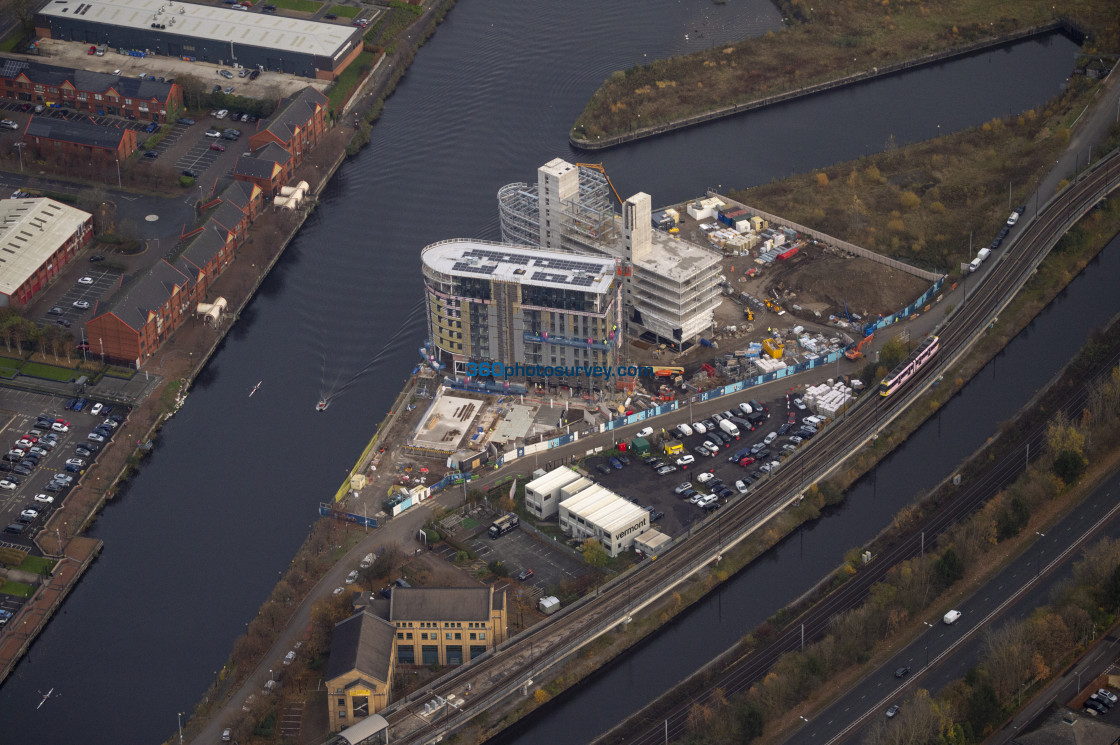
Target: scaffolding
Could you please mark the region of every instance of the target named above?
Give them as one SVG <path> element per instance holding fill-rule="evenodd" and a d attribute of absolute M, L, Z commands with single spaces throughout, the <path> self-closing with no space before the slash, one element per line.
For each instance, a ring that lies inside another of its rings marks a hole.
<path fill-rule="evenodd" d="M 617 228 L 612 187 L 604 174 L 582 166 L 579 170 L 579 188 L 577 199 L 562 200 L 560 210 L 565 226 L 571 229 L 572 238 L 585 250 L 589 249 L 612 255 L 618 253 L 617 243 L 620 235 Z M 527 245 L 540 245 L 540 208 L 538 187 L 517 181 L 502 187 L 498 192 L 500 225 L 503 241 Z M 569 246 L 565 246 L 566 250 L 579 250 Z"/>
<path fill-rule="evenodd" d="M 613 243 L 618 237 L 615 230 L 615 214 L 613 194 L 614 190 L 605 174 L 599 171 L 580 166 L 579 171 L 579 187 L 578 198 L 574 200 L 565 200 L 561 202 L 561 212 L 567 219 L 567 224 L 576 232 L 592 241 L 602 243 Z"/>

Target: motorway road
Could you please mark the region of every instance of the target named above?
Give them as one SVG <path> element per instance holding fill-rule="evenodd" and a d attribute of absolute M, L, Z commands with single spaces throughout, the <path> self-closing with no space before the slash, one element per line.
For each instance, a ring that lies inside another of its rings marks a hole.
<path fill-rule="evenodd" d="M 953 626 L 945 626 L 935 614 L 924 620 L 929 628 L 864 679 L 861 683 L 804 724 L 787 742 L 796 745 L 817 745 L 859 741 L 863 733 L 892 703 L 903 705 L 918 687 L 937 692 L 966 674 L 983 656 L 985 630 L 1029 617 L 1036 607 L 1047 603 L 1054 588 L 1071 577 L 1073 564 L 1080 559 L 1082 548 L 1102 535 L 1120 539 L 1120 471 L 1115 471 L 1076 508 L 1054 525 L 1044 528 L 1028 549 L 956 607 L 964 614 Z M 1066 701 L 1076 693 L 1076 681 L 1065 675 L 1029 708 L 1035 714 L 1055 700 Z M 1110 664 L 1116 651 L 1094 657 L 1095 670 Z M 900 681 L 893 672 L 905 665 L 913 671 Z M 1084 674 L 1082 678 L 1088 685 L 1094 675 Z M 1000 742 L 1015 736 L 1013 729 Z"/>

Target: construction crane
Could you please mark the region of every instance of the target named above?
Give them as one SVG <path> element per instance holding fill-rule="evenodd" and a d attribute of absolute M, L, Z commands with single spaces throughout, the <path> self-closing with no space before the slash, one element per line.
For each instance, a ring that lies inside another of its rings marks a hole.
<path fill-rule="evenodd" d="M 863 338 L 855 348 L 846 352 L 845 355 L 848 359 L 854 361 L 860 359 L 864 356 L 861 350 L 863 346 L 874 339 L 874 333 L 872 333 Z"/>
<path fill-rule="evenodd" d="M 593 163 L 576 163 L 576 167 L 583 167 L 598 171 L 603 175 L 619 203 L 622 205 L 623 201 L 611 181 L 604 168 L 602 163 L 595 164 Z"/>

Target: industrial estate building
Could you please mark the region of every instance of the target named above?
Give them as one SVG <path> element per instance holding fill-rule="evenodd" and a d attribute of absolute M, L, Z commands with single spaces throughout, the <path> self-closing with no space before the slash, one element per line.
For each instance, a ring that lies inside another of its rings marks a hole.
<path fill-rule="evenodd" d="M 653 229 L 650 196 L 641 192 L 622 202 L 622 216 L 615 213 L 613 187 L 600 171 L 568 163 L 558 158 L 539 168 L 537 184 L 513 183 L 498 191 L 500 225 L 504 241 L 588 255 L 606 255 L 623 261 L 627 333 L 679 349 L 690 347 L 713 324 L 714 310 L 720 301 L 719 274 L 721 257 L 717 253 L 682 240 L 663 231 Z"/>
<path fill-rule="evenodd" d="M 24 307 L 91 241 L 93 233 L 93 215 L 48 198 L 0 199 L 0 307 Z"/>
<path fill-rule="evenodd" d="M 457 374 L 467 374 L 467 363 L 484 361 L 556 368 L 618 365 L 622 306 L 616 260 L 610 258 L 573 256 L 567 253 L 462 238 L 428 245 L 421 254 L 425 286 L 429 337 L 442 362 L 450 363 Z M 568 375 L 554 368 L 555 375 L 496 375 L 497 379 L 521 379 L 552 384 L 563 382 L 578 388 L 590 388 L 593 381 L 584 374 Z"/>
<path fill-rule="evenodd" d="M 461 665 L 491 650 L 505 640 L 507 632 L 507 610 L 504 590 L 495 592 L 493 587 L 459 588 L 393 588 L 389 600 L 372 600 L 350 618 L 335 625 L 326 678 L 330 731 L 336 731 L 348 727 L 388 705 L 394 674 L 399 665 Z"/>
<path fill-rule="evenodd" d="M 166 122 L 176 120 L 183 110 L 183 92 L 178 83 L 135 78 L 49 65 L 33 61 L 3 60 L 0 66 L 0 97 L 9 100 L 101 115 L 113 115 L 144 121 Z"/>
<path fill-rule="evenodd" d="M 77 167 L 88 166 L 105 169 L 117 167 L 138 149 L 135 129 L 101 126 L 87 121 L 75 120 L 63 120 L 33 115 L 26 128 L 24 138 L 36 158 L 64 167 Z"/>
<path fill-rule="evenodd" d="M 312 78 L 334 80 L 361 53 L 363 28 L 291 18 L 269 14 L 244 12 L 226 7 L 160 0 L 76 0 L 72 2 L 50 2 L 35 17 L 36 34 L 40 37 L 108 46 L 123 53 L 141 56 L 152 54 L 222 65 L 264 69 Z"/>
<path fill-rule="evenodd" d="M 563 532 L 578 539 L 594 538 L 602 543 L 612 558 L 633 547 L 637 537 L 650 528 L 650 514 L 647 510 L 620 496 L 600 485 L 596 484 L 559 503 L 559 526 Z"/>
<path fill-rule="evenodd" d="M 528 483 L 525 487 L 525 509 L 537 519 L 546 519 L 558 513 L 560 500 L 575 493 L 562 494 L 562 489 L 578 482 L 583 482 L 580 488 L 585 488 L 593 483 L 570 468 L 562 466 Z"/>

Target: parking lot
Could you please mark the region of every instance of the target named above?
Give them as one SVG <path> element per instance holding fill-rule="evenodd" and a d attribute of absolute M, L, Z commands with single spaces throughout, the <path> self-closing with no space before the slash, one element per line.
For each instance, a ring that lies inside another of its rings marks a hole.
<path fill-rule="evenodd" d="M 235 144 L 228 141 L 201 136 L 198 141 L 191 145 L 178 159 L 174 165 L 181 170 L 191 170 L 201 175 L 205 171 L 210 168 L 225 150 L 227 145 Z M 211 147 L 217 145 L 222 149 L 220 150 Z"/>
<path fill-rule="evenodd" d="M 5 454 L 0 462 L 0 481 L 6 482 L 0 490 L 0 521 L 4 526 L 27 525 L 20 533 L 4 527 L 0 542 L 26 550 L 32 547 L 32 540 L 54 510 L 59 507 L 69 489 L 86 471 L 108 440 L 102 443 L 91 443 L 87 435 L 107 418 L 103 412 L 92 414 L 93 401 L 81 412 L 64 409 L 67 399 L 32 392 L 11 390 L 5 394 L 6 409 L 1 412 L 3 427 L 0 431 L 0 441 L 5 444 Z M 98 451 L 84 456 L 75 450 L 80 446 Z M 69 485 L 51 485 L 52 481 L 70 478 Z M 125 409 L 111 408 L 110 413 L 124 417 Z M 51 428 L 44 423 L 58 421 L 59 426 Z"/>
<path fill-rule="evenodd" d="M 490 539 L 485 530 L 467 542 L 478 559 L 487 563 L 498 559 L 509 571 L 509 580 L 514 592 L 518 593 L 532 605 L 545 594 L 545 588 L 573 579 L 585 573 L 589 568 L 579 560 L 562 549 L 552 547 L 522 530 L 514 530 L 496 539 Z M 533 577 L 523 581 L 517 580 L 517 575 L 526 569 L 533 569 Z"/>
<path fill-rule="evenodd" d="M 96 268 L 96 263 L 93 263 L 79 280 L 59 297 L 43 318 L 44 322 L 57 324 L 69 328 L 72 324 L 83 322 L 92 316 L 100 299 L 109 296 L 120 285 L 121 275 L 116 272 L 104 271 Z M 83 281 L 89 279 L 88 283 Z"/>
<path fill-rule="evenodd" d="M 104 126 L 111 126 L 120 129 L 134 129 L 139 131 L 148 126 L 148 122 L 133 120 L 115 116 L 102 115 L 81 111 L 71 111 L 61 108 L 45 108 L 36 116 L 58 119 L 74 119 L 79 118 L 84 121 L 91 121 Z M 34 112 L 33 108 L 37 104 L 7 100 L 0 100 L 0 109 L 16 115 L 4 117 L 15 119 L 22 127 Z M 26 114 L 26 117 L 20 117 L 19 114 Z"/>
<path fill-rule="evenodd" d="M 792 412 L 787 412 L 786 400 L 782 399 L 765 402 L 770 416 L 753 431 L 742 431 L 739 439 L 727 444 L 719 443 L 718 453 L 708 456 L 697 453 L 696 448 L 713 438 L 708 434 L 694 434 L 682 438 L 670 437 L 670 441 L 680 441 L 684 446 L 684 453 L 667 457 L 659 444 L 661 436 L 660 430 L 649 438 L 653 456 L 676 469 L 661 476 L 634 453 L 626 453 L 629 464 L 616 469 L 609 462 L 610 457 L 619 454 L 615 449 L 585 461 L 585 468 L 594 480 L 638 505 L 664 513 L 663 517 L 653 522 L 653 527 L 674 538 L 686 532 L 691 524 L 706 517 L 707 511 L 673 491 L 687 481 L 694 490 L 702 494 L 711 493 L 710 483 L 700 484 L 700 474 L 711 473 L 738 495 L 735 482 L 749 479 L 754 482 L 747 485 L 746 499 L 750 498 L 755 485 L 768 478 L 763 464 L 777 460 L 784 469 L 796 464 L 796 457 L 782 446 L 788 444 L 796 448 L 789 438 L 800 425 L 800 420 L 812 413 L 791 407 Z M 769 454 L 744 467 L 729 461 L 731 455 L 761 443 L 768 434 L 777 431 L 788 419 L 791 413 L 799 424 L 792 424 L 787 435 L 776 436 L 766 448 Z M 663 425 L 668 432 L 678 423 L 689 423 L 686 409 L 682 409 L 677 420 Z M 687 465 L 677 465 L 677 459 L 685 455 L 691 455 L 695 462 Z M 720 497 L 712 508 L 725 505 L 728 500 Z"/>

